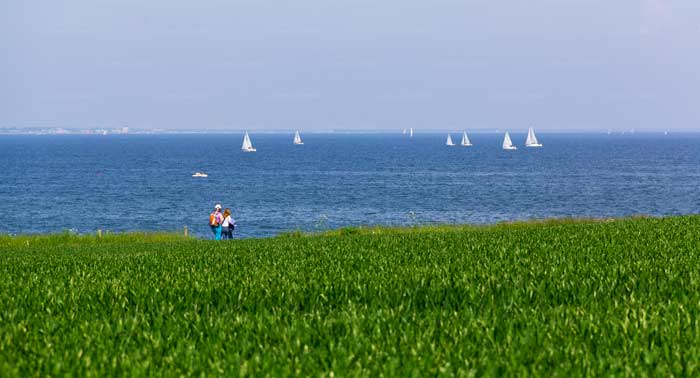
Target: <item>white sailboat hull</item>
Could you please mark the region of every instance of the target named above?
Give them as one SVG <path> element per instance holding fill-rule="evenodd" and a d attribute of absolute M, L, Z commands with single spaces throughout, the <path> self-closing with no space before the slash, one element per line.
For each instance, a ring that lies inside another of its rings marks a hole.
<path fill-rule="evenodd" d="M 244 152 L 256 152 L 257 150 L 250 144 L 244 144 L 241 149 Z"/>
<path fill-rule="evenodd" d="M 471 147 L 472 145 L 465 131 L 464 133 L 463 131 L 462 139 L 460 145 L 460 146 L 465 147 Z"/>
<path fill-rule="evenodd" d="M 248 133 L 246 132 L 245 134 L 243 143 L 241 149 L 244 152 L 255 152 L 257 151 L 253 146 L 250 140 Z"/>
<path fill-rule="evenodd" d="M 513 144 L 508 132 L 506 132 L 502 146 L 503 150 L 517 150 L 517 147 L 513 145 Z"/>
<path fill-rule="evenodd" d="M 532 127 L 528 128 L 528 133 L 525 144 L 526 147 L 542 147 L 543 145 L 538 141 L 536 136 Z"/>
<path fill-rule="evenodd" d="M 293 141 L 294 145 L 302 145 L 304 144 L 300 136 L 299 131 L 296 131 L 294 136 L 294 140 Z"/>

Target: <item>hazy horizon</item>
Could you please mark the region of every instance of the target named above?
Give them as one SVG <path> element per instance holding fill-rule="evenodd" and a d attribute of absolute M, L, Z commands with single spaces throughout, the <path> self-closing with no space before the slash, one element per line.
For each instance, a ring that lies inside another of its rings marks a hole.
<path fill-rule="evenodd" d="M 257 1 L 208 1 L 204 3 L 123 0 L 50 2 L 31 0 L 0 4 L 0 71 L 4 77 L 0 90 L 0 128 L 19 127 L 115 128 L 193 130 L 269 130 L 298 129 L 314 131 L 416 128 L 420 130 L 521 130 L 534 125 L 538 131 L 663 130 L 700 131 L 700 76 L 696 73 L 700 62 L 700 2 L 663 0 L 605 2 L 601 0 L 538 0 L 506 5 L 484 0 L 438 0 L 427 3 L 348 1 L 289 3 Z"/>

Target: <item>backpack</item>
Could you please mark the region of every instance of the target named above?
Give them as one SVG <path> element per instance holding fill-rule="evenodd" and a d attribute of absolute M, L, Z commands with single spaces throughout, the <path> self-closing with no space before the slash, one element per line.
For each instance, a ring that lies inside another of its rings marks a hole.
<path fill-rule="evenodd" d="M 218 227 L 219 225 L 218 217 L 216 212 L 212 213 L 211 212 L 209 219 L 209 225 L 213 227 Z"/>

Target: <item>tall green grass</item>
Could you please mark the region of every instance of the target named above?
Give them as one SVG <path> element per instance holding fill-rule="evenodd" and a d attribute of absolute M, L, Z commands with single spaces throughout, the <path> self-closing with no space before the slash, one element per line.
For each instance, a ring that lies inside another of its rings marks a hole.
<path fill-rule="evenodd" d="M 691 216 L 659 219 L 631 219 L 606 222 L 573 220 L 478 227 L 435 227 L 407 229 L 355 228 L 314 235 L 298 234 L 280 238 L 223 242 L 184 239 L 174 235 L 122 235 L 99 238 L 69 236 L 0 238 L 0 376 L 103 375 L 347 376 L 422 376 L 445 375 L 472 376 L 534 375 L 539 376 L 696 376 L 700 371 L 700 217 Z"/>

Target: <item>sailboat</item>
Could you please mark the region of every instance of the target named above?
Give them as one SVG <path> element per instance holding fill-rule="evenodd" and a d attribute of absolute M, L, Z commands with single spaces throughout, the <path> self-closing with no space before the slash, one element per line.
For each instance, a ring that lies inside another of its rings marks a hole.
<path fill-rule="evenodd" d="M 302 145 L 304 144 L 300 136 L 299 130 L 295 132 L 294 140 L 294 144 L 297 145 Z"/>
<path fill-rule="evenodd" d="M 505 135 L 502 147 L 505 150 L 517 150 L 517 146 L 516 148 L 512 143 L 511 139 L 508 132 L 506 132 Z"/>
<path fill-rule="evenodd" d="M 407 129 L 404 128 L 402 132 L 403 135 L 406 135 L 407 133 Z"/>
<path fill-rule="evenodd" d="M 535 135 L 534 131 L 532 127 L 530 127 L 528 131 L 528 133 L 525 145 L 527 146 L 525 147 L 541 147 L 544 146 L 540 143 L 539 143 Z"/>
<path fill-rule="evenodd" d="M 453 146 L 455 145 L 452 140 L 450 134 L 448 134 L 446 142 L 447 147 L 448 146 Z"/>
<path fill-rule="evenodd" d="M 248 131 L 246 131 L 242 145 L 241 149 L 245 152 L 256 152 L 257 150 L 253 147 L 249 136 L 247 132 Z"/>
<path fill-rule="evenodd" d="M 413 135 L 413 128 L 410 128 L 409 134 L 409 138 L 410 136 L 412 139 Z"/>
<path fill-rule="evenodd" d="M 462 137 L 462 139 L 460 145 L 464 147 L 467 147 L 472 146 L 472 145 L 467 135 L 466 131 L 464 131 Z"/>

